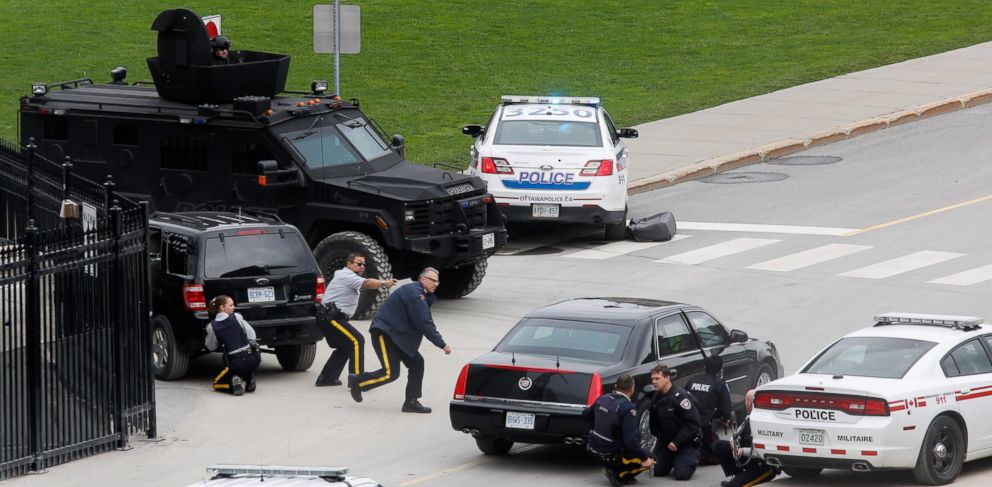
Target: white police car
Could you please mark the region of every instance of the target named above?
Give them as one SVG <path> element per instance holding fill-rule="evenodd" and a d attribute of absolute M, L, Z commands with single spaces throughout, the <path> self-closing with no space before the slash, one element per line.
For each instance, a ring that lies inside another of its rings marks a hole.
<path fill-rule="evenodd" d="M 992 407 L 992 331 L 982 318 L 904 313 L 888 313 L 876 317 L 877 325 L 850 333 L 824 349 L 795 374 L 759 387 L 750 419 L 755 451 L 771 465 L 779 465 L 793 477 L 816 476 L 825 467 L 860 471 L 883 469 L 911 469 L 918 482 L 940 486 L 954 481 L 964 462 L 992 455 L 992 422 L 987 418 Z"/>
<path fill-rule="evenodd" d="M 606 239 L 618 240 L 625 238 L 626 224 L 628 173 L 628 150 L 621 138 L 637 138 L 637 130 L 617 127 L 595 97 L 513 96 L 503 96 L 488 125 L 466 125 L 462 132 L 475 138 L 472 146 L 469 173 L 484 179 L 500 210 L 510 222 L 525 221 L 552 221 L 600 224 L 606 226 Z"/>

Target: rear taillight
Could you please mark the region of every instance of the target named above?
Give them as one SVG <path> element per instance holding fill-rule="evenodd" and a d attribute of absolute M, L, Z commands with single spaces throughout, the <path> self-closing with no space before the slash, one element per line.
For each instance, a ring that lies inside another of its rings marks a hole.
<path fill-rule="evenodd" d="M 890 414 L 887 401 L 881 399 L 846 395 L 806 393 L 794 393 L 779 391 L 761 391 L 756 394 L 755 398 L 754 407 L 761 409 L 777 410 L 781 411 L 792 408 L 821 409 L 842 411 L 850 415 L 863 416 L 886 416 Z"/>
<path fill-rule="evenodd" d="M 482 160 L 482 172 L 490 174 L 515 174 L 510 164 L 507 160 L 500 158 L 494 158 L 484 157 Z"/>
<path fill-rule="evenodd" d="M 453 400 L 464 400 L 465 396 L 465 392 L 467 383 L 467 376 L 469 368 L 469 364 L 465 364 L 462 369 L 457 380 L 453 396 Z"/>
<path fill-rule="evenodd" d="M 580 172 L 580 176 L 609 176 L 613 174 L 613 160 L 594 160 L 592 161 L 588 161 Z"/>
<path fill-rule="evenodd" d="M 203 286 L 202 284 L 184 284 L 182 289 L 185 308 L 188 311 L 205 310 L 207 306 Z"/>
<path fill-rule="evenodd" d="M 315 288 L 315 302 L 320 303 L 326 288 L 325 280 L 322 275 L 317 275 L 316 279 Z"/>
<path fill-rule="evenodd" d="M 587 399 L 586 405 L 591 406 L 602 394 L 602 381 L 600 375 L 597 373 L 593 373 L 591 379 Z"/>

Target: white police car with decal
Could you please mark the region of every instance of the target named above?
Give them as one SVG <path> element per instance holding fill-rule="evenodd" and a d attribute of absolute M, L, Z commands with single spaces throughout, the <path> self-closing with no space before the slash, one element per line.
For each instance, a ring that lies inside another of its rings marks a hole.
<path fill-rule="evenodd" d="M 466 125 L 462 132 L 475 138 L 471 151 L 469 173 L 485 180 L 501 211 L 509 221 L 551 221 L 600 224 L 606 226 L 606 238 L 615 240 L 624 239 L 626 230 L 628 171 L 628 150 L 622 139 L 638 137 L 637 131 L 630 128 L 617 129 L 597 97 L 509 96 L 503 96 L 488 125 Z"/>
<path fill-rule="evenodd" d="M 755 451 L 771 465 L 781 466 L 792 477 L 817 476 L 825 467 L 866 471 L 882 469 L 911 469 L 919 483 L 941 485 L 953 482 L 965 462 L 992 455 L 992 421 L 988 421 L 988 411 L 992 410 L 992 329 L 981 317 L 888 313 L 876 317 L 876 325 L 846 335 L 820 352 L 795 374 L 759 387 L 750 419 Z"/>

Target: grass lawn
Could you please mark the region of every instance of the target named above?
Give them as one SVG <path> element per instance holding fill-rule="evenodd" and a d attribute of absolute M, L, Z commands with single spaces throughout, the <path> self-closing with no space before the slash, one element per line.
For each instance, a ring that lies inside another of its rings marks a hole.
<path fill-rule="evenodd" d="M 500 94 L 538 94 L 599 95 L 618 123 L 627 126 L 689 112 L 807 82 L 992 40 L 992 4 L 987 0 L 764 0 L 514 0 L 492 1 L 446 0 L 345 0 L 362 8 L 362 54 L 342 56 L 342 96 L 361 98 L 363 109 L 389 132 L 405 134 L 412 161 L 466 164 L 470 139 L 459 132 L 465 123 L 485 123 Z M 1 0 L 0 9 L 0 137 L 15 139 L 17 99 L 30 91 L 30 84 L 90 77 L 99 82 L 109 81 L 109 70 L 118 64 L 129 67 L 129 81 L 151 80 L 144 59 L 155 54 L 156 36 L 149 26 L 160 11 L 180 5 L 154 0 L 51 0 L 47 1 Z M 288 89 L 308 89 L 310 79 L 332 79 L 333 56 L 312 54 L 312 2 L 295 0 L 231 2 L 189 0 L 184 4 L 200 15 L 222 14 L 224 33 L 232 39 L 233 47 L 292 54 Z"/>

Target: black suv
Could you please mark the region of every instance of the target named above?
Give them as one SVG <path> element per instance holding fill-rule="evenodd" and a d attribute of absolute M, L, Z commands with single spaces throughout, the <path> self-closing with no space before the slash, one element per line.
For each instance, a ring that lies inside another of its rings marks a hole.
<path fill-rule="evenodd" d="M 210 40 L 199 16 L 185 9 L 163 11 L 151 26 L 158 34 L 158 55 L 147 60 L 155 85 L 125 83 L 122 70 L 115 70 L 112 84 L 95 84 L 88 79 L 32 87 L 32 95 L 21 100 L 19 122 L 23 145 L 33 140 L 39 154 L 57 161 L 72 157 L 72 172 L 99 182 L 112 175 L 118 192 L 150 203 L 153 210 L 173 212 L 256 210 L 274 214 L 300 228 L 325 275 L 343 267 L 349 252 L 360 252 L 366 257 L 368 278 L 414 278 L 425 265 L 438 268 L 444 278 L 436 293 L 441 298 L 461 298 L 476 289 L 485 275 L 488 258 L 507 242 L 503 218 L 481 178 L 407 162 L 403 136 L 388 137 L 360 108 L 357 98 L 346 101 L 326 92 L 326 83 L 314 82 L 309 92 L 284 92 L 290 56 L 258 51 L 239 51 L 240 63 L 211 66 Z M 387 288 L 364 290 L 354 317 L 367 319 L 387 296 Z"/>
<path fill-rule="evenodd" d="M 321 337 L 314 318 L 315 303 L 324 292 L 324 279 L 305 240 L 296 228 L 271 215 L 212 212 L 172 213 L 158 212 L 150 217 L 149 246 L 153 300 L 152 336 L 153 348 L 153 369 L 157 378 L 165 380 L 179 379 L 185 375 L 191 358 L 207 353 L 204 346 L 205 328 L 209 321 L 206 310 L 209 299 L 220 294 L 231 295 L 238 310 L 254 328 L 261 345 L 273 348 L 280 364 L 285 370 L 300 371 L 308 369 L 314 361 L 317 342 Z"/>

